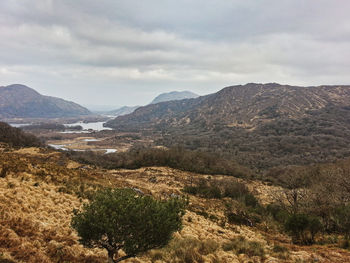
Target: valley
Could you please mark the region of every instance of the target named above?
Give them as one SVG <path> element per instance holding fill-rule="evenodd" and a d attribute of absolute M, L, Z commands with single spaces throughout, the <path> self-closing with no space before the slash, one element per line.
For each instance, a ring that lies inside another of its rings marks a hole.
<path fill-rule="evenodd" d="M 301 1 L 191 0 L 115 1 L 0 0 L 0 263 L 350 263 L 350 0 Z"/>
<path fill-rule="evenodd" d="M 15 127 L 0 122 L 0 262 L 8 263 L 37 262 L 107 262 L 107 254 L 105 249 L 83 247 L 70 224 L 75 211 L 93 200 L 97 191 L 109 188 L 128 188 L 141 196 L 150 196 L 157 200 L 169 200 L 173 198 L 187 198 L 186 212 L 182 219 L 183 228 L 175 233 L 165 247 L 148 250 L 124 261 L 131 263 L 187 262 L 191 263 L 242 262 L 267 263 L 288 262 L 349 262 L 349 217 L 350 154 L 348 146 L 350 142 L 350 86 L 331 87 L 293 87 L 276 84 L 249 84 L 225 88 L 214 94 L 194 98 L 160 102 L 137 108 L 134 112 L 114 118 L 98 115 L 52 118 L 16 118 L 4 119 Z"/>

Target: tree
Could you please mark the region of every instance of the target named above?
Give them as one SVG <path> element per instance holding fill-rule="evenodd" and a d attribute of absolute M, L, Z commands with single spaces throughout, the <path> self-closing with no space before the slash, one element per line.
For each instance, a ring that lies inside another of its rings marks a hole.
<path fill-rule="evenodd" d="M 292 214 L 296 214 L 302 212 L 310 199 L 310 192 L 307 187 L 310 185 L 311 175 L 308 174 L 307 171 L 299 168 L 294 167 L 286 170 L 283 174 L 279 176 L 280 184 L 283 185 L 283 189 L 275 194 L 276 201 L 280 203 L 280 206 L 284 207 L 288 212 Z"/>
<path fill-rule="evenodd" d="M 84 246 L 104 248 L 108 251 L 108 262 L 119 262 L 128 258 L 135 257 L 136 255 L 151 249 L 163 247 L 169 242 L 174 232 L 182 228 L 182 217 L 185 212 L 186 199 L 178 198 L 172 198 L 166 201 L 156 200 L 149 196 L 142 195 L 131 189 L 107 189 L 98 191 L 95 196 L 93 201 L 83 206 L 82 211 L 75 210 L 71 225 L 78 233 L 80 237 L 80 241 Z M 122 249 L 127 254 L 122 257 L 118 257 L 118 251 Z"/>
<path fill-rule="evenodd" d="M 305 245 L 312 244 L 315 242 L 315 238 L 316 234 L 320 232 L 322 229 L 322 225 L 318 218 L 304 214 L 292 214 L 288 219 L 285 224 L 285 227 L 286 231 L 290 232 L 294 243 L 300 243 Z"/>

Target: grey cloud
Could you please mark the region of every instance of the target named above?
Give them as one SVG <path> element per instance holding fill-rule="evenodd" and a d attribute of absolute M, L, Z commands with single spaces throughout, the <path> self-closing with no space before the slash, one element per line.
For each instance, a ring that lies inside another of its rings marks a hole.
<path fill-rule="evenodd" d="M 151 1 L 113 0 L 36 0 L 1 0 L 0 5 L 0 34 L 3 40 L 0 44 L 0 77 L 5 83 L 22 82 L 32 86 L 42 92 L 75 100 L 81 103 L 93 104 L 95 99 L 111 104 L 143 104 L 151 100 L 157 93 L 174 89 L 189 89 L 201 94 L 215 91 L 227 85 L 249 82 L 278 82 L 303 85 L 341 83 L 345 84 L 349 82 L 348 70 L 350 66 L 350 19 L 347 13 L 350 7 L 350 1 L 313 0 L 309 1 L 295 0 L 266 0 L 262 1 L 248 0 L 178 0 L 155 0 Z M 95 94 L 97 87 L 101 93 Z"/>

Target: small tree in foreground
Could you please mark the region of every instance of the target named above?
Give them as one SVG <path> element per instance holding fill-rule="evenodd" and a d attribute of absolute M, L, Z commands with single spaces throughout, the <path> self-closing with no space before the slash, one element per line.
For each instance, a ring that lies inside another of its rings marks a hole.
<path fill-rule="evenodd" d="M 174 232 L 180 230 L 182 226 L 182 216 L 184 215 L 186 202 L 184 199 L 174 198 L 164 201 L 156 200 L 149 196 L 144 196 L 140 195 L 131 189 L 109 189 L 96 192 L 94 200 L 90 203 L 84 205 L 82 211 L 75 210 L 71 225 L 78 233 L 80 237 L 80 241 L 84 246 L 104 248 L 108 251 L 108 262 L 119 262 L 128 258 L 134 257 L 139 254 L 148 250 L 165 246 L 170 240 Z M 121 248 L 126 254 L 126 256 L 118 257 L 118 252 Z"/>

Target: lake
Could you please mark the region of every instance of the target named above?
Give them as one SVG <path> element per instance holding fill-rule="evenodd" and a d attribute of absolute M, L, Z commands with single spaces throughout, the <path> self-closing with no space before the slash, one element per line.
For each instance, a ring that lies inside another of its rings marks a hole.
<path fill-rule="evenodd" d="M 108 127 L 104 127 L 103 124 L 106 123 L 102 121 L 100 122 L 92 122 L 88 123 L 80 122 L 65 124 L 64 124 L 69 130 L 69 127 L 78 126 L 78 125 L 82 127 L 84 129 L 79 131 L 78 130 L 66 131 L 60 133 L 88 133 L 91 131 L 97 131 L 108 130 L 112 130 L 112 129 Z M 20 128 L 26 126 L 32 125 L 34 123 L 20 123 L 22 124 L 16 123 L 8 123 L 13 127 Z"/>
<path fill-rule="evenodd" d="M 76 122 L 78 123 L 64 124 L 67 128 L 74 126 L 82 126 L 83 130 L 92 130 L 96 131 L 107 130 L 112 130 L 112 129 L 108 127 L 104 127 L 103 124 L 106 122 L 92 122 L 88 123 L 80 122 Z M 79 132 L 81 132 L 80 130 Z"/>
<path fill-rule="evenodd" d="M 67 145 L 61 144 L 47 144 L 51 147 L 57 150 L 62 150 L 66 151 L 70 150 L 75 151 L 105 151 L 105 154 L 113 153 L 117 152 L 117 149 L 113 149 L 109 148 L 105 149 L 87 149 L 89 150 L 81 149 L 69 149 L 68 150 Z"/>

